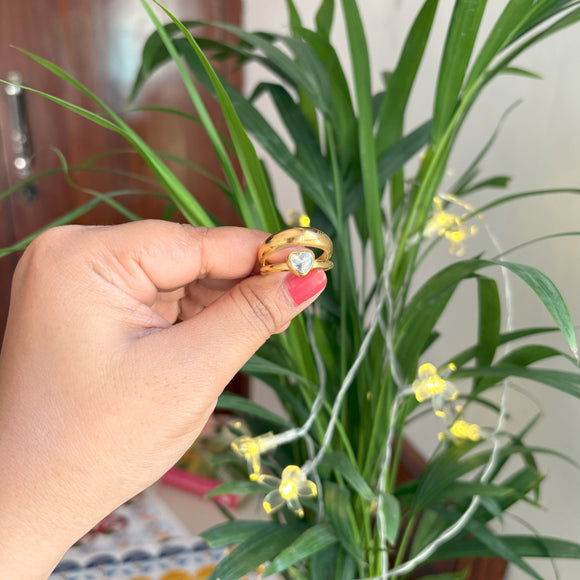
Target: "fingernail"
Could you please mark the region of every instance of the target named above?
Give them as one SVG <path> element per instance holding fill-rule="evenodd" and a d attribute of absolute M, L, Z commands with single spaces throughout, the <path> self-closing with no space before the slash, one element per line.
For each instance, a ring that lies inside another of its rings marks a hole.
<path fill-rule="evenodd" d="M 324 271 L 320 270 L 313 270 L 305 276 L 301 277 L 291 274 L 286 278 L 285 283 L 289 294 L 297 306 L 308 300 L 325 288 L 327 281 Z"/>

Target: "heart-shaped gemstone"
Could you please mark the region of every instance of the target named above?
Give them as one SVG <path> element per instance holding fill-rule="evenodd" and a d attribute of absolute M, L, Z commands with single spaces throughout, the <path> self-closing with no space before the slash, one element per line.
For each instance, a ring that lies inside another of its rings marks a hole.
<path fill-rule="evenodd" d="M 314 262 L 314 255 L 308 251 L 297 251 L 289 254 L 287 262 L 292 272 L 302 277 L 307 275 L 311 269 Z"/>

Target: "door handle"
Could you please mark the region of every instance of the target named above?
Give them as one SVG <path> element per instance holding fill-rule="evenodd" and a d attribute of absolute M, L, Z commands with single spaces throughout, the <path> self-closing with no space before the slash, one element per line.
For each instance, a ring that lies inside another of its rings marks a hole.
<path fill-rule="evenodd" d="M 11 121 L 11 140 L 13 157 L 12 162 L 17 174 L 20 179 L 28 179 L 32 174 L 32 157 L 30 135 L 27 119 L 24 92 L 20 86 L 22 82 L 22 78 L 19 72 L 10 72 L 7 76 L 8 83 L 14 83 L 5 85 L 5 91 L 7 96 L 9 113 Z M 32 185 L 23 186 L 23 192 L 28 202 L 32 202 L 36 198 L 37 192 L 36 188 Z"/>

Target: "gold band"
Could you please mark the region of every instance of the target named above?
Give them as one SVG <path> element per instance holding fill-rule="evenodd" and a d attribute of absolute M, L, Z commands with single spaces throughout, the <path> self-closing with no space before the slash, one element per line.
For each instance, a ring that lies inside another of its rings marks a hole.
<path fill-rule="evenodd" d="M 328 236 L 321 231 L 311 227 L 293 227 L 271 235 L 262 245 L 258 254 L 261 274 L 289 271 L 299 276 L 306 276 L 311 269 L 319 269 L 328 270 L 332 268 L 334 264 L 330 260 L 333 248 L 332 242 Z M 268 263 L 268 259 L 278 251 L 288 248 L 313 248 L 322 252 L 317 258 L 311 250 L 294 251 L 289 254 L 285 262 L 274 264 Z"/>

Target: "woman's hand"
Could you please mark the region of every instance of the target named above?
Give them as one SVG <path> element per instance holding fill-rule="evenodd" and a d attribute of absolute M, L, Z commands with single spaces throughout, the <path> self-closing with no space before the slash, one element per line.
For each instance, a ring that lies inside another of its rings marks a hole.
<path fill-rule="evenodd" d="M 50 230 L 38 238 L 25 253 L 15 273 L 11 308 L 0 363 L 0 566 L 4 577 L 22 580 L 45 578 L 71 544 L 113 509 L 155 481 L 174 464 L 199 433 L 214 408 L 217 397 L 236 372 L 270 335 L 280 331 L 324 289 L 327 277 L 318 269 L 301 279 L 289 274 L 258 276 L 256 255 L 267 234 L 242 228 L 203 229 L 156 221 L 146 221 L 111 227 L 71 226 Z"/>

